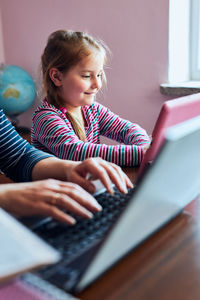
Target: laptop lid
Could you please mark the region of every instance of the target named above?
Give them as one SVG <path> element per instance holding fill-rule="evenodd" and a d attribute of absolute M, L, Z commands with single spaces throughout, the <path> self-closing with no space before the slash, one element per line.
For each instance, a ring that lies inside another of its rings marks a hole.
<path fill-rule="evenodd" d="M 136 188 L 129 203 L 113 228 L 84 274 L 77 287 L 77 290 L 81 290 L 91 283 L 104 272 L 134 248 L 163 226 L 183 210 L 186 205 L 195 198 L 200 191 L 200 116 L 171 127 L 167 131 L 165 141 L 162 148 L 151 167 L 148 170 Z"/>
<path fill-rule="evenodd" d="M 169 127 L 189 119 L 199 115 L 200 111 L 200 93 L 194 94 L 189 96 L 181 97 L 173 100 L 165 101 L 161 109 L 157 120 L 154 127 L 152 134 L 152 143 L 150 147 L 147 151 L 141 164 L 138 175 L 140 178 L 144 171 L 150 162 L 154 160 L 164 140 L 165 131 Z"/>
<path fill-rule="evenodd" d="M 57 262 L 60 258 L 60 254 L 54 249 L 39 238 L 33 234 L 33 233 L 20 223 L 13 217 L 2 209 L 0 207 L 0 244 L 1 242 L 0 251 L 0 282 L 7 280 L 15 276 L 23 273 L 33 269 L 40 266 Z M 37 248 L 40 251 L 36 251 Z"/>

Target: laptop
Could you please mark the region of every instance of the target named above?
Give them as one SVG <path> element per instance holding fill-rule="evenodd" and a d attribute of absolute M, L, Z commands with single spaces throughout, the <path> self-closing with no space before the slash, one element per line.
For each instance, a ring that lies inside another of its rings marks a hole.
<path fill-rule="evenodd" d="M 164 135 L 167 128 L 174 125 L 194 117 L 200 115 L 200 93 L 199 93 L 183 97 L 172 100 L 165 101 L 161 108 L 159 115 L 154 127 L 152 134 L 152 141 L 151 145 L 145 154 L 138 173 L 138 181 L 145 170 L 151 163 L 155 158 L 164 140 Z"/>
<path fill-rule="evenodd" d="M 21 274 L 38 267 L 42 265 L 55 263 L 59 260 L 60 256 L 58 252 L 36 236 L 13 217 L 2 209 L 0 207 L 0 239 L 1 243 L 0 250 L 0 283 L 12 278 L 17 275 Z M 41 250 L 38 252 L 34 251 L 35 248 L 39 248 Z"/>
<path fill-rule="evenodd" d="M 62 257 L 60 261 L 53 265 L 34 272 L 32 280 L 36 286 L 38 281 L 33 278 L 42 278 L 42 281 L 48 282 L 60 289 L 75 294 L 83 290 L 105 272 L 141 243 L 162 227 L 182 211 L 186 205 L 196 197 L 200 191 L 200 116 L 168 128 L 164 142 L 160 151 L 151 166 L 144 175 L 138 185 L 129 191 L 128 195 L 123 195 L 116 192 L 113 197 L 106 192 L 95 196 L 104 209 L 100 212 L 96 213 L 92 220 L 84 220 L 78 217 L 76 226 L 68 226 L 47 218 L 39 222 L 32 225 L 32 230 L 61 253 Z"/>

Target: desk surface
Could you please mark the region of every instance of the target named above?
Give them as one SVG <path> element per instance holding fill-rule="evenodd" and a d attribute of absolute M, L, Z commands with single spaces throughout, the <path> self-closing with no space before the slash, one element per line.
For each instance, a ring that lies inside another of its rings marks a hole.
<path fill-rule="evenodd" d="M 191 202 L 180 215 L 146 241 L 107 272 L 89 287 L 77 296 L 83 300 L 137 300 L 166 300 L 170 299 L 193 300 L 200 299 L 200 198 Z M 130 176 L 132 180 L 134 175 L 130 171 Z"/>

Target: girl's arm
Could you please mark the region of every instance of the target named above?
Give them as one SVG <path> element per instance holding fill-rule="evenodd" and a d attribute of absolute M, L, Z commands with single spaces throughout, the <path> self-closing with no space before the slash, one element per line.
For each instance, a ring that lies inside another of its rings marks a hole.
<path fill-rule="evenodd" d="M 87 142 L 85 143 L 79 140 L 79 139 L 74 132 L 69 122 L 67 124 L 56 112 L 46 110 L 42 110 L 37 112 L 34 116 L 33 120 L 32 137 L 32 141 L 33 145 L 41 149 L 49 152 L 54 154 L 58 157 L 63 159 L 67 159 L 77 161 L 83 160 L 90 157 L 100 157 L 110 162 L 116 163 L 117 165 L 124 166 L 133 166 L 138 165 L 142 161 L 143 155 L 145 151 L 144 144 L 138 146 L 134 145 L 129 146 L 121 145 L 114 146 L 112 145 L 98 144 L 91 142 Z M 145 145 L 148 143 L 146 141 Z"/>
<path fill-rule="evenodd" d="M 150 139 L 146 131 L 136 123 L 131 123 L 131 122 L 121 118 L 117 115 L 112 112 L 107 108 L 100 104 L 96 103 L 94 107 L 95 110 L 96 108 L 96 113 L 98 120 L 100 134 L 124 144 L 129 145 L 144 145 L 148 146 L 150 142 Z"/>

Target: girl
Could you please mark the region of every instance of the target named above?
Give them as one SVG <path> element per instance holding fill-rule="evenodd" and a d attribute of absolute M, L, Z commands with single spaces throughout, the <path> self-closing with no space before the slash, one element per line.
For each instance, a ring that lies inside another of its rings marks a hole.
<path fill-rule="evenodd" d="M 55 154 L 59 158 L 78 161 L 83 160 L 89 157 L 101 157 L 110 162 L 116 163 L 121 166 L 135 166 L 140 164 L 146 149 L 150 141 L 146 132 L 138 125 L 122 119 L 113 113 L 107 108 L 95 101 L 96 95 L 102 87 L 102 82 L 105 80 L 104 67 L 106 60 L 106 46 L 100 41 L 96 40 L 86 33 L 62 30 L 58 30 L 50 35 L 41 60 L 42 64 L 43 81 L 43 85 L 45 96 L 42 105 L 38 107 L 33 116 L 32 137 L 32 144 L 39 149 Z M 100 144 L 100 134 L 126 145 L 110 145 Z"/>

